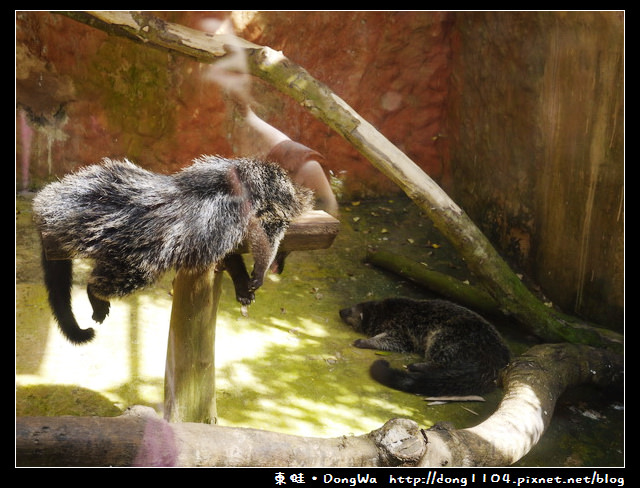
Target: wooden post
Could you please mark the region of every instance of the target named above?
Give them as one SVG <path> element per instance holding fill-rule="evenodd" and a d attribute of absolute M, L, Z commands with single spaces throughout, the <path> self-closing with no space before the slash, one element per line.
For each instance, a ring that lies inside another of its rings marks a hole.
<path fill-rule="evenodd" d="M 173 301 L 167 350 L 164 391 L 164 418 L 171 422 L 183 422 L 216 423 L 215 366 L 215 334 L 217 310 L 221 292 L 222 278 L 222 271 L 217 271 L 213 266 L 204 271 L 179 270 L 173 284 Z"/>
<path fill-rule="evenodd" d="M 213 267 L 202 272 L 179 270 L 173 284 L 173 300 L 165 370 L 164 417 L 168 422 L 190 422 L 215 424 L 217 414 L 215 388 L 215 338 L 216 318 L 222 283 L 222 271 L 217 271 Z M 310 211 L 293 221 L 280 245 L 280 250 L 287 251 L 322 249 L 330 247 L 339 230 L 339 221 L 323 211 Z M 240 247 L 238 252 L 249 252 L 245 245 Z"/>

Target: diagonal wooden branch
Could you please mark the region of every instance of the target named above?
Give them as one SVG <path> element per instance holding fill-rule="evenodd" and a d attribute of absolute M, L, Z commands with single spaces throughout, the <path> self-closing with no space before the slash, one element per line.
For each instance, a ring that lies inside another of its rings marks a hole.
<path fill-rule="evenodd" d="M 586 383 L 601 386 L 617 385 L 622 382 L 623 366 L 620 355 L 602 349 L 570 344 L 549 344 L 534 347 L 515 361 L 505 374 L 505 396 L 494 414 L 476 427 L 456 430 L 441 424 L 424 431 L 411 419 L 394 419 L 368 434 L 324 439 L 297 436 L 252 429 L 225 427 L 195 423 L 170 423 L 160 419 L 149 407 L 133 407 L 129 414 L 114 418 L 82 417 L 21 417 L 16 419 L 16 462 L 18 466 L 322 466 L 508 466 L 518 461 L 535 445 L 548 426 L 558 397 L 567 387 Z"/>
<path fill-rule="evenodd" d="M 283 93 L 291 97 L 347 140 L 377 168 L 397 184 L 429 217 L 444 236 L 450 241 L 485 288 L 498 303 L 503 312 L 513 317 L 534 334 L 549 342 L 565 341 L 609 348 L 621 352 L 623 348 L 621 335 L 556 311 L 546 306 L 531 293 L 501 257 L 483 234 L 460 207 L 418 166 L 326 86 L 315 79 L 304 69 L 287 58 L 280 52 L 228 35 L 214 35 L 163 21 L 148 13 L 136 12 L 64 12 L 65 15 L 113 34 L 204 62 L 211 63 L 240 50 L 246 54 L 248 72 L 270 84 Z"/>

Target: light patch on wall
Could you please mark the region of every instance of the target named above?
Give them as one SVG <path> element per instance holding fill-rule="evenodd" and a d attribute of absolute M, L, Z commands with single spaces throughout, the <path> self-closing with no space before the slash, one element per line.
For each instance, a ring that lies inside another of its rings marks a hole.
<path fill-rule="evenodd" d="M 387 111 L 394 111 L 401 107 L 400 106 L 402 102 L 402 95 L 395 91 L 388 91 L 381 96 L 380 103 L 382 108 Z"/>

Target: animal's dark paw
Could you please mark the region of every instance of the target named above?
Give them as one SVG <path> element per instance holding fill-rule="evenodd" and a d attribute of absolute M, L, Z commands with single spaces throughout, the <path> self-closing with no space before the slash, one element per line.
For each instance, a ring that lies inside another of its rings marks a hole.
<path fill-rule="evenodd" d="M 95 293 L 95 289 L 93 285 L 89 284 L 87 287 L 87 295 L 93 310 L 92 319 L 101 324 L 109 313 L 110 309 L 110 302 L 106 299 L 102 298 L 97 294 Z"/>
<path fill-rule="evenodd" d="M 289 253 L 287 252 L 278 252 L 275 258 L 270 267 L 271 272 L 276 274 L 280 274 L 284 271 L 285 260 Z"/>
<path fill-rule="evenodd" d="M 255 296 L 253 292 L 247 291 L 248 292 L 240 293 L 236 292 L 236 298 L 238 302 L 245 306 L 249 305 L 255 300 Z"/>
<path fill-rule="evenodd" d="M 427 363 L 411 363 L 406 366 L 407 370 L 411 372 L 428 373 L 432 370 L 432 367 Z"/>
<path fill-rule="evenodd" d="M 387 376 L 390 368 L 390 363 L 385 360 L 375 360 L 370 367 L 370 375 L 375 379 L 379 381 Z"/>
<path fill-rule="evenodd" d="M 249 290 L 250 292 L 254 292 L 261 287 L 263 283 L 263 278 L 253 277 L 249 282 L 248 287 L 249 285 Z"/>
<path fill-rule="evenodd" d="M 236 299 L 238 302 L 244 306 L 250 305 L 255 299 L 254 291 L 251 287 L 251 282 L 248 278 L 241 280 L 234 280 Z"/>
<path fill-rule="evenodd" d="M 109 313 L 110 309 L 110 302 L 101 300 L 92 301 L 92 306 L 93 310 L 92 319 L 98 323 L 102 323 L 105 319 Z"/>

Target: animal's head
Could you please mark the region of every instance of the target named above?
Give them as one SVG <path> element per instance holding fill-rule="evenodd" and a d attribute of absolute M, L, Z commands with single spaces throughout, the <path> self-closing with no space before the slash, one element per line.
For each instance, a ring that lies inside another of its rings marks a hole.
<path fill-rule="evenodd" d="M 349 325 L 356 331 L 369 335 L 374 335 L 394 326 L 398 321 L 402 322 L 407 320 L 406 314 L 407 300 L 399 298 L 388 298 L 386 299 L 362 302 L 351 307 L 342 309 L 339 313 L 342 320 Z"/>
<path fill-rule="evenodd" d="M 361 332 L 365 332 L 366 325 L 369 321 L 370 310 L 373 306 L 373 302 L 363 302 L 347 308 L 341 309 L 339 312 L 340 317 L 345 323 L 349 325 L 356 331 Z"/>

